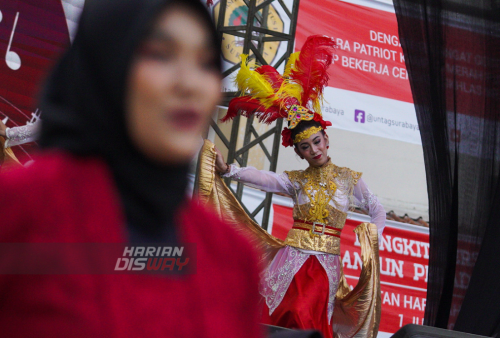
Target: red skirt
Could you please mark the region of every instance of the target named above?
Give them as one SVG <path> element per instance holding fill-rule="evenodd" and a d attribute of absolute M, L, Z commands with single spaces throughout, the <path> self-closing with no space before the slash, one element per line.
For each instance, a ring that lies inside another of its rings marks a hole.
<path fill-rule="evenodd" d="M 315 256 L 310 256 L 294 277 L 281 303 L 269 317 L 269 309 L 264 301 L 264 306 L 262 316 L 262 322 L 266 324 L 295 329 L 315 329 L 320 331 L 325 338 L 333 338 L 333 332 L 327 315 L 329 292 L 329 284 L 328 277 L 323 267 Z"/>

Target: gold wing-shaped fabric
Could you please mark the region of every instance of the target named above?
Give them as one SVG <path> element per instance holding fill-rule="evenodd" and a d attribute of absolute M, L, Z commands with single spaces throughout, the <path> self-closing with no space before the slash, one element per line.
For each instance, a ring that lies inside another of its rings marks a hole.
<path fill-rule="evenodd" d="M 375 225 L 370 223 L 361 223 L 354 231 L 358 236 L 361 247 L 363 266 L 357 285 L 351 290 L 342 272 L 332 320 L 334 335 L 339 338 L 355 337 L 376 338 L 380 321 L 381 306 L 380 287 L 380 272 L 379 263 L 377 229 Z M 268 263 L 280 248 L 284 247 L 284 242 L 274 237 L 265 231 L 246 214 L 243 208 L 217 173 L 215 169 L 216 152 L 214 144 L 206 139 L 200 153 L 197 191 L 201 203 L 211 205 L 221 218 L 233 225 L 239 231 L 250 237 L 251 242 L 265 254 L 263 258 Z"/>
<path fill-rule="evenodd" d="M 361 248 L 361 256 L 363 265 L 357 285 L 351 291 L 343 273 L 341 274 L 332 321 L 332 325 L 335 336 L 339 338 L 357 337 L 362 338 L 373 338 L 377 336 L 381 314 L 380 270 L 379 259 L 377 226 L 371 223 L 362 223 L 353 230 L 358 236 Z"/>
<path fill-rule="evenodd" d="M 10 147 L 6 149 L 4 148 L 5 142 L 5 138 L 0 136 L 0 172 L 4 172 L 10 169 L 17 167 L 21 167 L 23 166 L 19 161 Z"/>
<path fill-rule="evenodd" d="M 216 172 L 215 167 L 216 154 L 215 149 L 215 145 L 206 139 L 200 153 L 198 168 L 198 196 L 202 204 L 210 204 L 218 215 L 227 222 L 233 225 L 237 231 L 244 233 L 257 248 L 263 253 L 264 264 L 267 265 L 265 261 L 271 260 L 280 248 L 284 247 L 284 242 L 272 236 L 263 229 L 248 216 L 239 202 Z"/>

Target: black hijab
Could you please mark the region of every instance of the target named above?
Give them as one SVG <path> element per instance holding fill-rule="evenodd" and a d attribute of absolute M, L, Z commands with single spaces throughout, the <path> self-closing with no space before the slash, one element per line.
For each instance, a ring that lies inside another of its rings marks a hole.
<path fill-rule="evenodd" d="M 78 156 L 98 156 L 104 159 L 111 169 L 122 203 L 131 237 L 135 241 L 164 242 L 176 243 L 175 214 L 184 199 L 187 180 L 188 163 L 178 166 L 168 166 L 151 161 L 136 149 L 127 134 L 124 102 L 130 66 L 139 44 L 153 26 L 156 17 L 165 9 L 174 4 L 185 6 L 197 15 L 211 33 L 215 51 L 219 51 L 220 47 L 210 16 L 199 0 L 87 0 L 80 21 L 78 31 L 73 44 L 62 58 L 49 78 L 42 96 L 43 123 L 40 143 L 43 148 L 59 148 Z M 219 58 L 216 65 L 220 69 Z"/>

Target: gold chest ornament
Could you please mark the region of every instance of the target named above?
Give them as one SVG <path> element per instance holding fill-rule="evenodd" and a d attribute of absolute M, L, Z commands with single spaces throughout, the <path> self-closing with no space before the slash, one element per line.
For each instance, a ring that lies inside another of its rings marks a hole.
<path fill-rule="evenodd" d="M 331 177 L 324 178 L 326 170 L 320 170 L 323 168 L 319 168 L 319 173 L 312 172 L 305 175 L 307 182 L 304 187 L 304 191 L 309 199 L 310 203 L 309 215 L 306 216 L 307 220 L 325 223 L 329 215 L 327 207 L 332 199 L 337 189 L 337 186 L 332 178 L 338 177 L 336 173 L 332 173 Z"/>
<path fill-rule="evenodd" d="M 346 168 L 337 167 L 329 161 L 326 165 L 320 168 L 310 167 L 305 170 L 286 172 L 290 180 L 296 187 L 295 204 L 293 213 L 294 219 L 294 224 L 287 236 L 285 244 L 301 249 L 340 255 L 340 235 L 348 213 L 342 211 L 346 205 L 340 205 L 335 197 L 336 193 L 344 200 L 343 196 L 348 199 L 352 196 L 353 190 L 362 174 Z M 299 204 L 299 191 L 309 200 Z"/>

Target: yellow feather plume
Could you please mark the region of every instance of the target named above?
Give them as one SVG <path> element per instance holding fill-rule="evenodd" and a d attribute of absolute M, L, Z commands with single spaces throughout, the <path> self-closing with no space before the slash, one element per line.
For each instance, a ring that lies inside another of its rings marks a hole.
<path fill-rule="evenodd" d="M 291 54 L 290 55 L 284 70 L 283 76 L 286 80 L 290 74 L 290 73 L 294 66 L 296 61 L 298 58 L 300 54 L 300 50 L 299 52 L 295 52 Z"/>
<path fill-rule="evenodd" d="M 276 99 L 274 91 L 270 83 L 266 81 L 265 77 L 255 71 L 250 69 L 247 62 L 248 56 L 249 55 L 243 54 L 241 56 L 241 67 L 235 79 L 235 83 L 236 83 L 240 91 L 246 93 L 250 93 L 252 96 L 260 101 L 264 107 L 269 108 L 274 104 Z"/>
<path fill-rule="evenodd" d="M 299 104 L 302 104 L 301 100 L 301 96 L 303 89 L 301 85 L 297 83 L 291 82 L 288 78 L 291 72 L 294 68 L 296 61 L 299 57 L 300 51 L 291 54 L 288 59 L 283 75 L 284 81 L 281 86 L 277 93 L 277 96 L 282 97 L 292 97 L 298 100 Z"/>
<path fill-rule="evenodd" d="M 311 102 L 312 103 L 313 111 L 319 114 L 320 115 L 322 115 L 321 110 L 321 106 L 323 102 L 323 95 L 321 95 L 316 98 L 316 99 Z"/>
<path fill-rule="evenodd" d="M 277 95 L 291 96 L 295 98 L 299 101 L 301 105 L 304 104 L 301 100 L 303 89 L 301 85 L 297 83 L 292 82 L 287 79 L 294 68 L 296 62 L 300 55 L 300 51 L 291 54 L 287 62 L 283 76 L 285 80 Z M 311 102 L 312 107 L 311 107 L 313 111 L 321 115 L 321 106 L 323 102 L 323 96 L 321 95 Z M 280 94 L 285 93 L 287 94 Z"/>
<path fill-rule="evenodd" d="M 284 98 L 291 97 L 297 99 L 300 105 L 301 103 L 301 94 L 303 90 L 301 86 L 301 85 L 289 81 L 285 79 L 276 94 L 277 97 Z"/>

